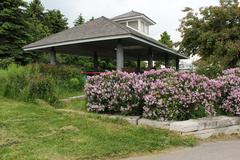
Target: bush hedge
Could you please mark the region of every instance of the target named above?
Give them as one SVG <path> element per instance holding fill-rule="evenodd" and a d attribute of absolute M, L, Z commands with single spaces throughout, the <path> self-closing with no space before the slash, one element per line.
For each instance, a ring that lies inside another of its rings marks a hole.
<path fill-rule="evenodd" d="M 118 113 L 132 115 L 137 115 L 152 119 L 171 120 L 183 120 L 208 116 L 213 116 L 219 114 L 236 114 L 240 109 L 239 105 L 240 99 L 239 91 L 240 83 L 240 68 L 226 70 L 222 75 L 214 79 L 210 79 L 205 76 L 187 72 L 177 72 L 172 69 L 166 69 L 146 71 L 142 74 L 119 72 L 111 72 L 88 78 L 87 83 L 85 87 L 85 91 L 88 98 L 88 111 L 110 113 Z"/>
<path fill-rule="evenodd" d="M 36 76 L 31 77 L 31 81 L 29 81 L 29 83 L 27 87 L 27 100 L 31 100 L 40 99 L 44 100 L 48 102 L 50 102 L 50 104 L 53 104 L 58 101 L 58 99 L 56 93 L 54 81 L 53 77 L 47 76 L 36 75 Z"/>

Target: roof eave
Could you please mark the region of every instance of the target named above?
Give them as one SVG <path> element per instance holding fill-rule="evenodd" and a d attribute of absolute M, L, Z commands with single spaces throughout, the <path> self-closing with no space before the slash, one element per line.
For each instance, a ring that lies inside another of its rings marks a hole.
<path fill-rule="evenodd" d="M 23 47 L 23 50 L 26 51 L 30 51 L 44 49 L 54 47 L 62 46 L 67 45 L 78 44 L 90 42 L 100 41 L 109 40 L 122 39 L 127 38 L 131 38 L 142 42 L 161 49 L 171 53 L 181 58 L 182 59 L 186 59 L 190 58 L 188 57 L 170 49 L 157 44 L 147 40 L 141 37 L 139 37 L 133 34 L 126 34 L 122 35 L 114 36 L 100 37 L 92 38 L 80 40 L 64 41 L 66 42 L 53 43 L 51 44 L 31 46 L 31 44 Z"/>
<path fill-rule="evenodd" d="M 54 47 L 62 46 L 66 45 L 79 44 L 83 43 L 99 41 L 110 40 L 121 39 L 125 38 L 129 38 L 132 36 L 129 34 L 123 34 L 125 35 L 110 36 L 104 37 L 88 38 L 89 39 L 76 40 L 61 42 L 49 44 L 41 45 L 31 46 L 31 44 L 23 47 L 23 50 L 26 51 L 31 51 L 36 50 L 49 48 Z"/>
<path fill-rule="evenodd" d="M 154 43 L 143 38 L 139 37 L 135 35 L 133 35 L 130 37 L 136 40 L 141 41 L 145 43 L 149 44 L 158 48 L 164 50 L 173 54 L 181 58 L 182 59 L 189 59 L 189 57 L 181 54 L 176 51 L 173 50 L 169 48 L 164 47 L 160 45 Z"/>

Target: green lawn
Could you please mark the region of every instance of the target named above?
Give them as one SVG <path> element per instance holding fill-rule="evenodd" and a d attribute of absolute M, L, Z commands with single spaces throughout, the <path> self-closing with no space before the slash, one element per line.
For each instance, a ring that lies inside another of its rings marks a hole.
<path fill-rule="evenodd" d="M 81 91 L 68 91 L 65 89 L 61 88 L 57 88 L 57 90 L 56 91 L 59 99 L 63 99 L 71 97 L 84 95 L 84 91 L 79 90 Z"/>
<path fill-rule="evenodd" d="M 58 111 L 52 107 L 44 103 L 32 104 L 1 98 L 0 99 L 0 159 L 7 160 L 46 159 L 72 160 L 77 159 L 105 159 L 115 157 L 122 157 L 134 153 L 151 152 L 149 151 L 160 150 L 176 146 L 191 146 L 196 144 L 197 140 L 191 137 L 182 137 L 166 130 L 143 127 L 132 126 L 121 120 L 114 120 L 102 117 L 98 115 L 86 113 L 79 114 L 71 113 L 66 113 Z"/>

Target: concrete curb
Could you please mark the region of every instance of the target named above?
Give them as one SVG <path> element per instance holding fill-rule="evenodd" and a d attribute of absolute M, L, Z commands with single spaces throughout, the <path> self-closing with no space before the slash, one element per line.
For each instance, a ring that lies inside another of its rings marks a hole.
<path fill-rule="evenodd" d="M 151 120 L 143 118 L 136 116 L 108 116 L 111 118 L 120 118 L 127 121 L 131 124 L 136 125 L 142 125 L 149 126 L 155 128 L 162 128 L 177 132 L 183 135 L 193 135 L 195 136 L 203 139 L 208 138 L 215 135 L 224 134 L 236 134 L 240 133 L 240 117 L 229 117 L 225 116 L 211 117 L 197 119 L 184 121 L 161 121 Z"/>

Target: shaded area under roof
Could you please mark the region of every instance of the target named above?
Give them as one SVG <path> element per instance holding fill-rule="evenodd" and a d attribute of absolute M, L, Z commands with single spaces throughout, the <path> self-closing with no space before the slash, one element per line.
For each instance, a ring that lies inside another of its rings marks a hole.
<path fill-rule="evenodd" d="M 181 54 L 174 50 L 169 48 L 150 37 L 142 34 L 128 27 L 124 26 L 105 17 L 101 17 L 99 18 L 84 24 L 80 26 L 74 27 L 58 33 L 52 35 L 38 41 L 30 44 L 23 47 L 24 50 L 29 51 L 35 50 L 46 51 L 51 51 L 52 46 L 60 53 L 69 53 L 81 55 L 86 56 L 92 56 L 92 52 L 95 51 L 101 52 L 99 56 L 108 57 L 115 57 L 114 50 L 120 38 L 126 50 L 126 57 L 136 57 L 140 55 L 145 59 L 147 56 L 147 51 L 149 47 L 153 48 L 155 54 L 156 60 L 166 54 L 168 54 L 173 57 L 177 57 L 181 59 L 189 58 Z M 128 53 L 131 54 L 133 55 L 127 55 Z"/>

